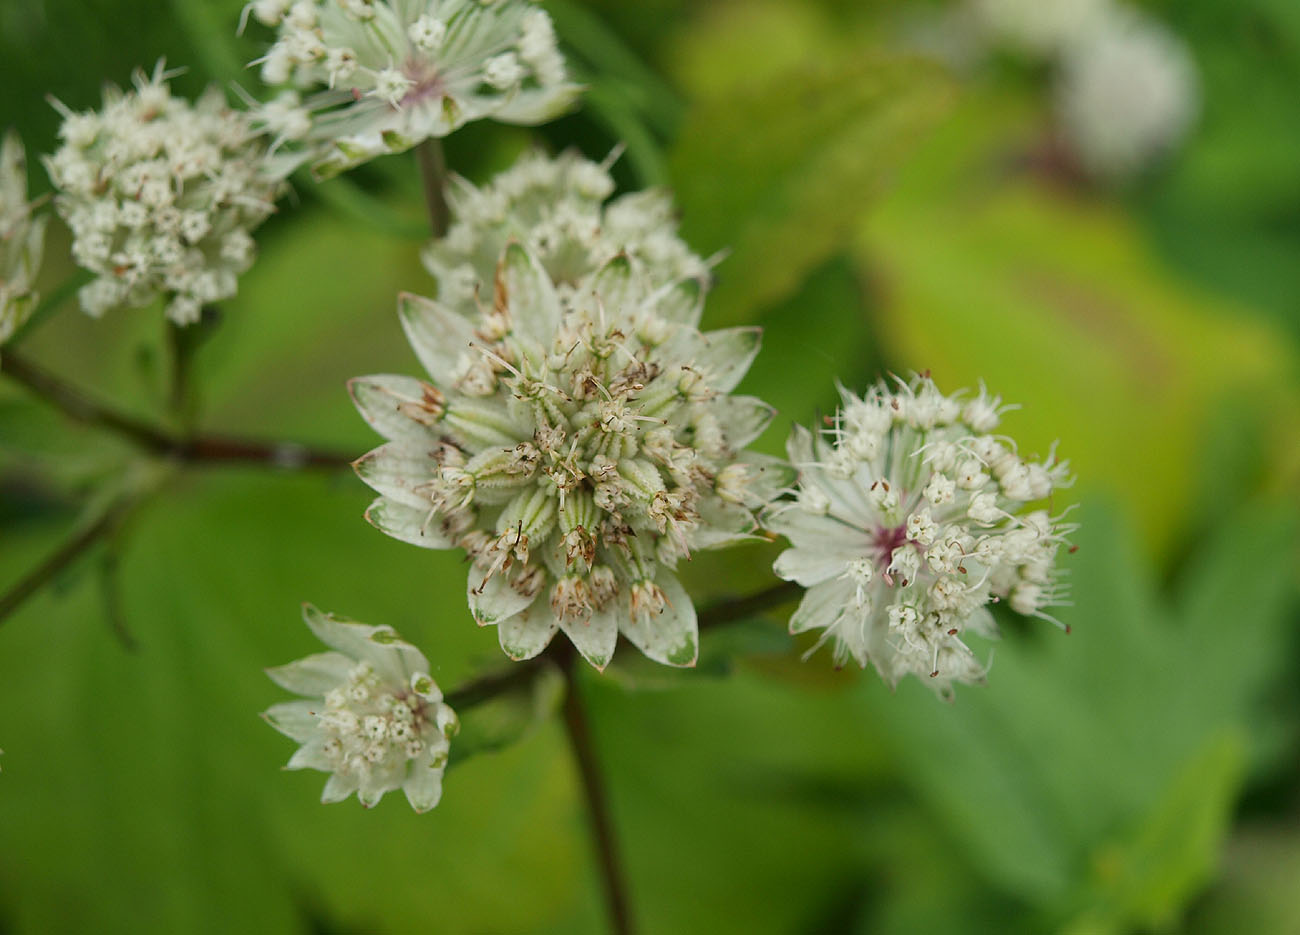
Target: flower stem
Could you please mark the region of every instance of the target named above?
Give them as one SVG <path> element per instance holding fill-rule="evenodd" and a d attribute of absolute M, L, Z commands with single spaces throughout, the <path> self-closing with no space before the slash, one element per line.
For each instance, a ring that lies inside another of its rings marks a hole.
<path fill-rule="evenodd" d="M 269 442 L 225 437 L 203 436 L 182 439 L 146 422 L 117 411 L 97 402 L 14 351 L 7 349 L 0 359 L 0 371 L 28 389 L 75 421 L 111 431 L 149 453 L 191 463 L 260 463 L 283 468 L 322 467 L 347 467 L 354 458 L 340 453 L 313 449 L 291 442 Z"/>
<path fill-rule="evenodd" d="M 445 196 L 445 185 L 447 170 L 446 163 L 441 141 L 436 138 L 428 138 L 416 147 L 416 153 L 424 189 L 431 230 L 435 238 L 441 238 L 447 233 L 450 219 L 448 207 Z"/>
<path fill-rule="evenodd" d="M 589 724 L 575 675 L 576 652 L 558 654 L 566 684 L 563 716 L 567 736 L 578 767 L 597 851 L 611 928 L 615 935 L 629 935 L 634 931 L 623 870 L 619 858 L 618 849 L 605 791 L 604 781 L 595 753 Z"/>
<path fill-rule="evenodd" d="M 803 588 L 795 582 L 781 581 L 760 592 L 744 597 L 712 605 L 698 614 L 698 625 L 701 630 L 739 621 L 791 602 L 798 596 Z"/>
<path fill-rule="evenodd" d="M 107 429 L 147 450 L 161 453 L 170 450 L 175 443 L 169 436 L 149 424 L 113 410 L 92 400 L 15 351 L 6 351 L 0 358 L 0 371 L 27 388 L 75 421 Z"/>

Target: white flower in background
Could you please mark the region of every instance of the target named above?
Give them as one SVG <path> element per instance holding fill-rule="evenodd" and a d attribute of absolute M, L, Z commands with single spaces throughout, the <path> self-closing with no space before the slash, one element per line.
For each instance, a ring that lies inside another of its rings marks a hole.
<path fill-rule="evenodd" d="M 1057 93 L 1057 103 L 1064 134 L 1085 169 L 1099 177 L 1120 178 L 1135 175 L 1182 140 L 1192 126 L 1199 107 L 1197 75 L 1193 60 L 1184 43 L 1159 23 L 1135 12 L 1118 10 L 1100 27 L 1081 35 L 1065 49 Z"/>
<path fill-rule="evenodd" d="M 450 739 L 458 729 L 458 720 L 429 674 L 429 664 L 419 650 L 404 641 L 389 627 L 369 626 L 322 613 L 313 606 L 304 605 L 304 619 L 315 635 L 332 649 L 266 672 L 279 686 L 307 698 L 275 705 L 262 715 L 275 728 L 301 744 L 287 765 L 288 769 L 317 769 L 331 774 L 322 794 L 323 803 L 338 802 L 355 792 L 363 805 L 373 808 L 386 792 L 402 788 L 415 812 L 424 812 L 439 804 Z"/>
<path fill-rule="evenodd" d="M 860 398 L 846 392 L 831 428 L 818 437 L 796 425 L 787 449 L 799 476 L 796 502 L 774 508 L 768 527 L 786 536 L 793 545 L 776 559 L 775 573 L 808 589 L 790 624 L 791 632 L 825 629 L 816 646 L 833 639 L 835 662 L 871 663 L 891 686 L 908 673 L 928 677 L 941 694 L 950 696 L 952 683 L 978 681 L 986 670 L 962 639 L 967 630 L 988 638 L 997 635 L 987 603 L 1004 599 L 1017 612 L 1053 620 L 1043 609 L 1059 603 L 1063 595 L 1054 566 L 1057 550 L 1072 529 L 1041 507 L 1025 512 L 1027 505 L 1044 499 L 1068 480 L 1066 464 L 1021 458 L 1006 436 L 994 435 L 1003 407 L 982 389 L 975 397 L 943 396 L 929 378 L 917 377 L 892 387 L 882 381 Z"/>
<path fill-rule="evenodd" d="M 1052 57 L 1077 38 L 1113 15 L 1114 0 L 970 0 L 970 6 L 979 29 L 991 42 L 1037 58 Z"/>
<path fill-rule="evenodd" d="M 427 139 L 446 136 L 468 121 L 486 118 L 517 124 L 540 124 L 568 109 L 581 89 L 568 81 L 549 14 L 527 0 L 298 0 L 292 3 L 258 0 L 249 6 L 254 18 L 278 31 L 276 41 L 260 61 L 262 80 L 273 86 L 291 84 L 307 93 L 300 114 L 310 120 L 310 129 L 285 139 L 302 139 L 312 151 L 318 174 L 330 175 L 385 153 L 401 152 Z"/>
<path fill-rule="evenodd" d="M 106 89 L 102 110 L 78 113 L 55 103 L 65 118 L 59 132 L 64 144 L 44 161 L 58 193 L 54 205 L 74 233 L 73 260 L 99 276 L 78 293 L 83 310 L 96 317 L 114 308 L 145 306 L 161 296 L 167 299 L 166 315 L 180 325 L 197 321 L 203 306 L 235 295 L 238 276 L 249 268 L 256 252 L 250 232 L 270 215 L 283 184 L 266 158 L 267 147 L 246 116 L 228 106 L 220 90 L 212 86 L 194 104 L 172 95 L 161 62 L 151 77 L 137 70 L 133 90 Z"/>
<path fill-rule="evenodd" d="M 615 186 L 606 163 L 594 163 L 571 151 L 555 157 L 531 151 L 485 186 L 478 187 L 456 176 L 447 193 L 453 221 L 446 237 L 432 241 L 423 252 L 424 263 L 437 280 L 440 302 L 472 311 L 478 298 L 487 301 L 501 252 L 512 239 L 523 243 L 546 270 L 564 299 L 581 291 L 582 283 L 615 256 L 624 253 L 642 274 L 658 285 L 691 278 L 707 285 L 710 265 L 692 252 L 677 235 L 674 209 L 669 192 L 652 190 L 622 195 L 606 203 Z"/>
<path fill-rule="evenodd" d="M 620 632 L 652 659 L 672 665 L 693 665 L 698 651 L 695 608 L 673 572 L 678 561 L 695 551 L 748 538 L 756 528 L 756 513 L 793 477 L 782 462 L 741 450 L 768 424 L 774 412 L 758 399 L 729 395 L 755 358 L 760 330 L 741 327 L 702 334 L 697 328 L 701 307 L 698 282 L 650 285 L 624 254 L 609 261 L 563 304 L 548 273 L 526 247 L 512 242 L 502 256 L 488 303 L 472 319 L 446 304 L 408 295 L 398 303 L 406 333 L 433 382 L 402 376 L 372 376 L 352 380 L 351 391 L 362 414 L 390 442 L 358 460 L 356 470 L 381 495 L 366 514 L 373 524 L 395 538 L 430 548 L 465 548 L 472 560 L 468 583 L 469 608 L 480 625 L 496 624 L 503 651 L 516 660 L 538 655 L 560 629 L 598 669 L 608 664 Z"/>
<path fill-rule="evenodd" d="M 27 198 L 26 162 L 23 145 L 16 132 L 9 131 L 0 144 L 0 344 L 4 343 L 26 320 L 34 309 L 38 299 L 33 285 L 42 260 L 45 228 L 49 216 L 44 215 L 34 216 Z"/>

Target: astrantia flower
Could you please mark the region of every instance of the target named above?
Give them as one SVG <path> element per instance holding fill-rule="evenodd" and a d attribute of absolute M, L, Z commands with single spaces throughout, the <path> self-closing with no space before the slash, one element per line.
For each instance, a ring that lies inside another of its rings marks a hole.
<path fill-rule="evenodd" d="M 0 144 L 0 344 L 4 343 L 28 317 L 34 309 L 38 298 L 34 288 L 34 281 L 41 262 L 47 215 L 34 216 L 27 200 L 26 162 L 23 146 L 16 132 L 9 131 Z"/>
<path fill-rule="evenodd" d="M 582 282 L 622 252 L 653 284 L 664 284 L 690 278 L 707 283 L 710 267 L 677 236 L 673 205 L 667 191 L 652 190 L 622 195 L 605 204 L 615 187 L 606 164 L 592 162 L 571 151 L 554 158 L 537 151 L 523 155 L 514 166 L 481 188 L 457 177 L 448 192 L 453 222 L 446 237 L 432 241 L 422 253 L 425 265 L 438 281 L 438 298 L 442 303 L 473 310 L 477 296 L 487 299 L 501 253 L 511 239 L 523 243 L 547 271 L 563 299 L 580 291 Z"/>
<path fill-rule="evenodd" d="M 197 321 L 203 305 L 228 298 L 236 293 L 238 276 L 250 267 L 255 253 L 251 231 L 270 215 L 283 183 L 266 158 L 267 147 L 245 115 L 229 107 L 219 89 L 212 87 L 193 104 L 171 95 L 161 63 L 150 77 L 136 71 L 133 91 L 105 90 L 103 109 L 79 114 L 55 103 L 65 119 L 59 132 L 64 145 L 44 161 L 58 193 L 54 205 L 74 233 L 73 256 L 77 263 L 100 276 L 79 291 L 82 308 L 94 317 L 117 307 L 139 307 L 166 296 L 168 317 L 181 325 Z"/>
<path fill-rule="evenodd" d="M 527 0 L 256 0 L 249 6 L 254 17 L 277 30 L 277 40 L 260 63 L 262 79 L 271 85 L 290 84 L 308 93 L 301 113 L 310 117 L 310 129 L 299 135 L 285 134 L 319 149 L 316 170 L 326 176 L 385 153 L 401 152 L 429 138 L 444 137 L 466 122 L 487 117 L 513 124 L 538 124 L 553 118 L 569 106 L 580 89 L 568 81 L 549 15 Z"/>
<path fill-rule="evenodd" d="M 439 803 L 450 740 L 458 728 L 458 720 L 429 673 L 429 664 L 419 650 L 404 641 L 390 628 L 366 625 L 324 614 L 311 605 L 304 605 L 304 619 L 315 635 L 332 649 L 266 672 L 281 687 L 307 698 L 275 705 L 263 715 L 272 726 L 302 745 L 288 762 L 287 769 L 317 769 L 331 774 L 322 794 L 322 803 L 338 802 L 355 792 L 364 806 L 373 808 L 387 791 L 401 788 L 416 812 L 425 812 Z"/>
<path fill-rule="evenodd" d="M 1079 35 L 1066 47 L 1058 91 L 1058 108 L 1065 135 L 1086 170 L 1101 177 L 1122 178 L 1136 174 L 1181 141 L 1191 127 L 1198 109 L 1198 86 L 1195 65 L 1184 43 L 1160 24 L 1134 11 L 1115 11 L 1100 27 Z"/>
<path fill-rule="evenodd" d="M 825 629 L 817 645 L 833 639 L 835 662 L 871 663 L 891 686 L 908 672 L 927 677 L 944 696 L 951 692 L 951 682 L 978 681 L 986 670 L 961 638 L 968 631 L 987 637 L 997 635 L 987 603 L 1005 599 L 1016 612 L 1052 619 L 1043 611 L 1063 597 L 1054 567 L 1056 552 L 1071 528 L 1042 508 L 1024 512 L 1026 505 L 1043 500 L 1067 480 L 1067 467 L 1050 456 L 1042 462 L 1021 458 L 1008 438 L 994 435 L 1003 406 L 984 391 L 970 398 L 942 395 L 929 378 L 917 377 L 893 387 L 883 381 L 860 398 L 847 392 L 830 428 L 818 437 L 797 425 L 788 443 L 789 457 L 799 472 L 796 501 L 777 510 L 767 525 L 788 538 L 793 546 L 777 558 L 775 573 L 808 589 L 790 624 L 791 632 Z"/>
<path fill-rule="evenodd" d="M 404 328 L 433 383 L 402 376 L 359 377 L 350 384 L 359 410 L 390 442 L 356 462 L 361 479 L 381 494 L 367 517 L 394 538 L 431 548 L 463 547 L 473 559 L 467 588 L 470 608 L 479 624 L 497 624 L 501 646 L 515 660 L 537 655 L 561 629 L 594 666 L 607 665 L 620 632 L 654 660 L 676 665 L 693 665 L 698 649 L 694 606 L 673 573 L 677 562 L 694 551 L 743 539 L 756 528 L 755 513 L 792 477 L 780 462 L 741 450 L 767 426 L 773 410 L 757 399 L 729 395 L 758 352 L 759 330 L 744 327 L 701 334 L 698 282 L 650 286 L 624 254 L 609 261 L 563 304 L 547 271 L 524 246 L 513 242 L 502 255 L 488 305 L 471 318 L 441 303 L 407 295 L 399 302 Z"/>

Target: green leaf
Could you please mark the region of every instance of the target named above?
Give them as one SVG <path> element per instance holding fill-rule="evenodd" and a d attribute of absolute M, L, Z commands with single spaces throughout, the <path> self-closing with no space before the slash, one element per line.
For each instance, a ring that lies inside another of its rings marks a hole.
<path fill-rule="evenodd" d="M 1069 933 L 1112 931 L 1120 934 L 1136 926 L 1143 929 L 1169 929 L 1177 923 L 1183 908 L 1212 875 L 1228 827 L 1243 768 L 1244 743 L 1239 731 L 1227 729 L 1209 736 L 1202 749 L 1180 768 L 1170 787 L 1128 840 L 1101 848 L 1094 858 L 1091 891 L 1085 898 L 1093 905 L 1064 930 Z"/>
<path fill-rule="evenodd" d="M 841 61 L 802 62 L 781 73 L 765 76 L 719 97 L 701 99 L 690 108 L 669 163 L 682 212 L 684 238 L 703 254 L 731 249 L 707 306 L 712 324 L 729 324 L 752 319 L 758 311 L 792 294 L 810 271 L 841 250 L 873 196 L 919 138 L 947 110 L 952 88 L 938 67 L 916 59 L 859 54 Z"/>
<path fill-rule="evenodd" d="M 865 691 L 871 716 L 887 726 L 902 766 L 916 790 L 960 841 L 972 867 L 1006 892 L 1016 894 L 1059 923 L 1071 918 L 1119 930 L 1174 921 L 1209 874 L 1243 775 L 1242 763 L 1258 767 L 1271 751 L 1259 721 L 1265 695 L 1280 673 L 1276 647 L 1283 645 L 1297 537 L 1296 511 L 1275 502 L 1252 507 L 1205 539 L 1172 606 L 1156 596 L 1152 577 L 1137 557 L 1131 533 L 1109 510 L 1083 510 L 1078 553 L 1071 562 L 1074 605 L 1060 614 L 1074 629 L 1068 637 L 1043 627 L 1001 641 L 987 686 L 962 691 L 951 708 L 934 703 L 923 686 L 908 682 L 893 698 L 877 685 Z M 1087 866 L 1096 872 L 1090 885 L 1078 885 Z"/>

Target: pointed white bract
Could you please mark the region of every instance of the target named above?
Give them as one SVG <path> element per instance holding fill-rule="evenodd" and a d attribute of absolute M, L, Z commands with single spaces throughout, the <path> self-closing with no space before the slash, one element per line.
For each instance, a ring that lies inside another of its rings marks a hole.
<path fill-rule="evenodd" d="M 550 276 L 564 301 L 581 290 L 583 282 L 617 255 L 624 253 L 642 276 L 661 284 L 691 279 L 707 286 L 710 267 L 677 236 L 673 204 L 667 191 L 653 190 L 624 194 L 607 202 L 616 187 L 606 164 L 592 162 L 572 150 L 555 157 L 534 150 L 482 188 L 456 177 L 447 194 L 454 220 L 446 237 L 431 242 L 422 252 L 425 265 L 438 281 L 438 301 L 472 313 L 477 296 L 486 301 L 502 251 L 512 239 L 524 244 Z"/>
<path fill-rule="evenodd" d="M 486 118 L 517 124 L 539 124 L 556 117 L 571 105 L 581 88 L 568 81 L 549 14 L 529 0 L 255 0 L 248 8 L 255 19 L 276 29 L 276 41 L 259 63 L 263 81 L 272 86 L 290 85 L 304 96 L 276 100 L 265 122 L 280 129 L 280 139 L 301 145 L 324 177 L 384 154 L 404 151 L 427 139 L 444 137 L 469 121 Z"/>
<path fill-rule="evenodd" d="M 102 110 L 77 113 L 55 102 L 65 119 L 59 132 L 64 144 L 44 162 L 58 193 L 54 205 L 73 232 L 73 259 L 99 276 L 78 293 L 83 310 L 95 317 L 118 307 L 139 307 L 165 296 L 167 316 L 180 325 L 197 321 L 203 305 L 227 299 L 236 293 L 238 276 L 251 267 L 256 249 L 250 232 L 273 212 L 275 199 L 285 184 L 267 157 L 267 145 L 244 114 L 229 107 L 220 89 L 211 86 L 194 104 L 171 94 L 161 62 L 151 76 L 137 70 L 132 91 L 106 88 Z"/>
<path fill-rule="evenodd" d="M 390 628 L 369 626 L 326 614 L 306 604 L 303 617 L 315 635 L 332 650 L 266 671 L 278 685 L 306 698 L 275 705 L 263 714 L 271 725 L 301 745 L 287 764 L 289 769 L 311 768 L 330 773 L 321 800 L 326 803 L 344 800 L 354 792 L 365 807 L 374 807 L 386 792 L 401 788 L 416 812 L 428 811 L 439 802 L 450 739 L 458 729 L 458 720 L 429 673 L 429 664 L 419 650 L 404 641 Z"/>
<path fill-rule="evenodd" d="M 0 345 L 7 341 L 33 312 L 39 297 L 33 287 L 41 263 L 47 214 L 35 215 L 27 198 L 26 160 L 23 145 L 16 132 L 8 131 L 0 145 Z"/>
<path fill-rule="evenodd" d="M 891 686 L 908 673 L 923 677 L 947 698 L 953 682 L 980 681 L 986 669 L 962 639 L 968 631 L 988 638 L 997 635 L 987 604 L 1004 599 L 1016 612 L 1052 619 L 1044 611 L 1064 596 L 1054 565 L 1057 551 L 1072 528 L 1043 508 L 1027 509 L 1069 481 L 1066 465 L 1050 455 L 1043 462 L 1022 458 L 1004 436 L 994 435 L 1005 407 L 982 388 L 976 396 L 943 395 L 927 376 L 891 384 L 881 381 L 860 398 L 842 390 L 843 404 L 826 432 L 816 435 L 797 425 L 788 443 L 789 456 L 799 474 L 795 502 L 776 506 L 767 526 L 789 538 L 792 547 L 777 557 L 776 574 L 808 589 L 790 624 L 791 632 L 823 629 L 818 645 L 833 640 L 835 662 L 871 663 Z"/>
<path fill-rule="evenodd" d="M 1086 170 L 1099 178 L 1122 179 L 1136 175 L 1181 142 L 1191 128 L 1200 107 L 1196 67 L 1185 43 L 1159 22 L 1135 10 L 1116 9 L 1098 27 L 1074 37 L 1063 56 L 1057 101 L 1062 127 L 1069 144 Z"/>
<path fill-rule="evenodd" d="M 433 548 L 459 546 L 472 558 L 467 589 L 469 607 L 479 625 L 496 625 L 503 650 L 515 660 L 535 656 L 561 630 L 598 669 L 610 662 L 620 632 L 650 657 L 671 665 L 693 665 L 698 651 L 695 609 L 673 573 L 678 561 L 699 550 L 752 536 L 759 512 L 793 477 L 784 462 L 743 451 L 769 422 L 773 411 L 758 399 L 728 395 L 748 368 L 759 346 L 758 328 L 699 332 L 699 282 L 657 282 L 626 254 L 615 255 L 562 299 L 549 272 L 528 247 L 512 241 L 501 255 L 481 307 L 403 296 L 399 310 L 409 338 L 431 382 L 387 375 L 352 380 L 352 395 L 363 416 L 390 441 L 357 461 L 358 475 L 381 495 L 367 516 L 394 538 Z"/>

